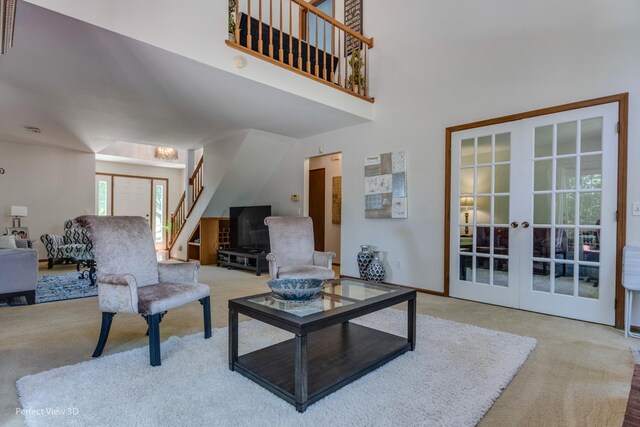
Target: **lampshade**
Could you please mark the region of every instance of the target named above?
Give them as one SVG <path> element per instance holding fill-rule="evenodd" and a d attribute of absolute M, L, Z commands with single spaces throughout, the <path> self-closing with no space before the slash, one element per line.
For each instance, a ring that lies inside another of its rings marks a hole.
<path fill-rule="evenodd" d="M 473 206 L 473 197 L 467 196 L 465 197 L 461 197 L 460 202 L 460 206 L 463 207 L 469 207 Z"/>
<path fill-rule="evenodd" d="M 11 206 L 11 216 L 18 217 L 26 217 L 27 215 L 27 207 L 25 206 Z"/>
<path fill-rule="evenodd" d="M 156 159 L 163 160 L 177 160 L 178 158 L 178 153 L 176 149 L 174 148 L 169 147 L 165 147 L 159 146 L 161 147 L 156 147 L 154 151 L 154 156 Z"/>

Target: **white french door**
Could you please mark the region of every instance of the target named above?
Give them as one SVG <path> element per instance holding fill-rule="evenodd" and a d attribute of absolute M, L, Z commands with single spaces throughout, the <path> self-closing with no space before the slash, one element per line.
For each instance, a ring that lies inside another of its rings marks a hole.
<path fill-rule="evenodd" d="M 606 324 L 614 324 L 617 169 L 617 103 L 613 103 L 453 133 L 452 140 L 451 248 L 450 258 L 451 296 Z"/>

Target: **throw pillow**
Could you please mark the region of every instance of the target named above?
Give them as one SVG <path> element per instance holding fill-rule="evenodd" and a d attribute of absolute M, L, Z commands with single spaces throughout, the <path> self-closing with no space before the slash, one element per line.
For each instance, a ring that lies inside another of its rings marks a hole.
<path fill-rule="evenodd" d="M 13 249 L 17 247 L 16 244 L 14 236 L 0 236 L 0 249 Z"/>

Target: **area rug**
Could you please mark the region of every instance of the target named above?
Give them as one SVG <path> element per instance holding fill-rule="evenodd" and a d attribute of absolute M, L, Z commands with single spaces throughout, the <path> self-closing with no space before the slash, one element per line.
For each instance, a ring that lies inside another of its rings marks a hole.
<path fill-rule="evenodd" d="M 302 414 L 297 413 L 294 407 L 239 374 L 228 370 L 227 328 L 214 329 L 212 338 L 205 341 L 200 333 L 182 338 L 172 337 L 162 343 L 162 367 L 149 367 L 148 347 L 140 348 L 24 377 L 16 383 L 27 426 L 118 426 L 125 425 L 148 426 L 204 425 L 229 426 L 391 426 L 473 426 L 480 420 L 520 368 L 537 344 L 533 339 L 422 315 L 417 315 L 417 350 L 403 355 L 312 405 Z M 239 323 L 239 350 L 241 354 L 291 338 L 291 334 L 254 320 Z M 389 309 L 354 320 L 358 323 L 406 337 L 406 312 Z"/>
<path fill-rule="evenodd" d="M 88 278 L 80 279 L 78 271 L 58 274 L 44 275 L 38 278 L 36 289 L 36 304 L 47 302 L 81 298 L 96 296 L 98 292 L 97 286 L 91 286 Z"/>

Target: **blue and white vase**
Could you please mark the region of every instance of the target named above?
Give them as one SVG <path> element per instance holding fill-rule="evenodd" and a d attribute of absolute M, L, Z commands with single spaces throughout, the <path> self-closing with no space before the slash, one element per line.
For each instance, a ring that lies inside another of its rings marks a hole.
<path fill-rule="evenodd" d="M 357 260 L 359 271 L 360 278 L 367 281 L 367 268 L 373 259 L 373 254 L 370 249 L 368 245 L 362 245 L 361 250 L 357 255 Z"/>
<path fill-rule="evenodd" d="M 379 251 L 373 251 L 373 260 L 369 264 L 366 271 L 367 278 L 366 280 L 370 282 L 377 283 L 384 281 L 385 277 L 385 270 L 383 265 L 379 258 Z"/>

